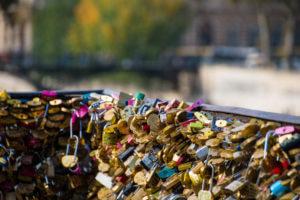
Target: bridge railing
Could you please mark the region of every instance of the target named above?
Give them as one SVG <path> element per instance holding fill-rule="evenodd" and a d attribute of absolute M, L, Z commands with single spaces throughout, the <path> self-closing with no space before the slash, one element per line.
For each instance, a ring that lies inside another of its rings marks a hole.
<path fill-rule="evenodd" d="M 262 111 L 243 108 L 238 107 L 234 107 L 222 106 L 206 104 L 202 104 L 199 108 L 200 110 L 209 112 L 215 114 L 213 113 L 223 114 L 228 116 L 229 115 L 248 118 L 249 117 L 265 120 L 278 122 L 284 124 L 292 124 L 300 126 L 300 116 L 294 116 L 292 115 L 275 113 Z M 117 91 L 109 89 L 100 89 L 98 90 L 84 90 L 56 91 L 57 95 L 60 96 L 68 95 L 72 96 L 76 96 L 93 92 L 103 94 L 114 96 L 119 96 L 120 93 Z M 8 92 L 12 98 L 22 98 L 27 99 L 41 95 L 43 91 L 38 91 L 34 92 Z"/>

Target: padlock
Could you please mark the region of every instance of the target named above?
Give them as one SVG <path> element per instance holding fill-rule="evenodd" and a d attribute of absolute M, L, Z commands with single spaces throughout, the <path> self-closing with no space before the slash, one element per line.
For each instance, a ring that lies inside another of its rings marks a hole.
<path fill-rule="evenodd" d="M 204 102 L 202 99 L 197 99 L 199 100 L 196 100 L 193 104 L 186 108 L 186 110 L 191 111 L 198 109 Z"/>
<path fill-rule="evenodd" d="M 137 113 L 137 110 L 138 108 L 142 103 L 145 97 L 145 94 L 144 94 L 140 92 L 136 92 L 134 98 L 134 103 L 133 107 L 136 113 Z"/>
<path fill-rule="evenodd" d="M 231 194 L 233 194 L 237 192 L 238 191 L 243 189 L 243 187 L 245 187 L 247 183 L 243 181 L 239 180 L 235 180 L 233 181 L 224 188 L 225 190 L 230 191 Z"/>
<path fill-rule="evenodd" d="M 78 162 L 78 158 L 77 154 L 78 150 L 79 140 L 77 136 L 75 135 L 73 135 L 73 136 L 69 138 L 67 146 L 65 155 L 62 157 L 61 161 L 63 166 L 67 168 L 71 168 L 75 166 Z M 69 155 L 70 151 L 70 143 L 71 139 L 73 139 L 74 137 L 76 141 L 75 146 L 74 154 L 73 155 Z"/>
<path fill-rule="evenodd" d="M 160 180 L 157 174 L 157 170 L 159 166 L 157 165 L 155 165 L 146 176 L 146 186 L 152 188 L 156 187 Z"/>
<path fill-rule="evenodd" d="M 131 95 L 120 95 L 112 93 L 108 95 L 91 93 L 80 96 L 50 95 L 46 92 L 44 98 L 22 99 L 10 99 L 4 96 L 0 104 L 0 141 L 6 149 L 0 147 L 0 156 L 7 165 L 1 168 L 0 179 L 0 189 L 6 194 L 13 193 L 15 184 L 20 188 L 15 193 L 16 199 L 41 199 L 45 198 L 70 199 L 98 198 L 103 199 L 185 199 L 194 200 L 200 197 L 222 199 L 245 199 L 298 198 L 294 194 L 300 193 L 299 184 L 300 155 L 297 128 L 288 124 L 282 127 L 279 123 L 224 114 L 199 111 L 203 102 L 199 100 L 192 104 L 177 100 L 163 101 L 156 99 L 147 99 L 137 93 L 133 99 Z M 210 190 L 204 190 L 207 179 L 214 187 Z M 33 182 L 37 184 L 32 193 L 29 189 Z M 70 147 L 75 147 L 73 155 L 69 155 Z M 280 180 L 281 186 L 276 186 L 276 180 Z M 282 188 L 289 187 L 281 195 Z M 67 148 L 65 154 L 60 148 Z M 202 182 L 204 189 L 199 191 Z M 90 134 L 85 134 L 84 130 Z M 90 118 L 85 117 L 89 114 Z"/>
<path fill-rule="evenodd" d="M 49 106 L 50 108 L 49 104 L 46 104 L 45 110 L 43 114 L 43 117 L 40 123 L 40 129 L 44 129 L 46 125 L 47 121 L 47 115 L 49 111 Z"/>
<path fill-rule="evenodd" d="M 4 153 L 0 158 L 0 165 L 3 171 L 7 169 L 9 167 L 10 159 L 13 154 L 13 151 L 12 151 L 8 149 L 2 144 L 0 144 L 0 148 L 4 151 Z"/>
<path fill-rule="evenodd" d="M 24 182 L 30 183 L 36 176 L 36 172 L 35 168 L 31 165 L 21 165 L 18 170 L 18 179 Z"/>
<path fill-rule="evenodd" d="M 96 114 L 92 112 L 90 118 L 90 119 L 87 125 L 86 132 L 87 133 L 91 134 L 93 130 L 94 126 L 95 121 L 94 123 L 95 119 L 96 121 Z"/>
<path fill-rule="evenodd" d="M 196 187 L 196 186 L 200 186 L 201 182 L 203 182 L 203 180 L 201 176 L 199 175 L 201 174 L 197 174 L 192 170 L 191 169 L 188 173 L 189 177 L 188 177 L 190 180 L 192 184 L 192 185 Z"/>
<path fill-rule="evenodd" d="M 200 148 L 196 150 L 196 155 L 198 159 L 203 161 L 206 160 L 208 155 L 209 149 L 207 146 L 202 146 L 204 147 L 200 147 Z"/>
<path fill-rule="evenodd" d="M 175 174 L 171 176 L 162 184 L 162 187 L 166 190 L 170 190 L 172 188 L 178 187 L 178 184 L 180 184 L 180 178 L 179 180 L 180 174 Z"/>
<path fill-rule="evenodd" d="M 287 134 L 283 136 L 280 137 L 279 140 L 280 145 L 283 150 L 286 151 L 290 150 L 291 149 L 300 147 L 300 135 L 299 133 L 295 133 L 293 134 Z M 282 140 L 280 140 L 281 138 L 285 138 Z"/>
<path fill-rule="evenodd" d="M 77 163 L 75 166 L 75 167 L 69 169 L 73 174 L 78 175 L 82 175 L 82 171 L 80 165 Z"/>
<path fill-rule="evenodd" d="M 83 184 L 82 182 L 82 178 L 78 175 L 69 175 L 68 173 L 67 178 L 68 176 L 68 182 L 69 180 L 68 184 L 70 188 L 75 189 L 79 187 Z"/>
<path fill-rule="evenodd" d="M 116 125 L 109 125 L 105 127 L 104 128 L 102 136 L 102 143 L 106 145 L 115 145 L 117 142 L 118 136 L 117 129 Z"/>
<path fill-rule="evenodd" d="M 55 177 L 55 167 L 53 162 L 51 158 L 49 156 L 46 160 L 47 165 L 46 176 L 51 178 Z"/>
<path fill-rule="evenodd" d="M 281 183 L 283 182 L 279 180 L 277 181 L 270 186 L 271 194 L 277 197 L 280 197 L 281 196 L 288 191 L 289 191 L 289 187 L 287 186 L 285 186 Z"/>
<path fill-rule="evenodd" d="M 209 166 L 211 169 L 211 175 L 210 179 L 209 190 L 205 190 L 205 180 L 202 181 L 202 187 L 198 194 L 198 199 L 201 200 L 212 200 L 213 198 L 212 192 L 213 184 L 214 172 L 214 168 L 210 163 Z"/>
<path fill-rule="evenodd" d="M 185 196 L 177 194 L 171 194 L 167 196 L 162 198 L 162 200 L 186 200 Z"/>
<path fill-rule="evenodd" d="M 147 170 L 150 170 L 152 168 L 156 165 L 158 160 L 157 159 L 153 153 L 149 153 L 148 155 L 147 153 L 141 161 L 141 165 Z"/>
<path fill-rule="evenodd" d="M 276 129 L 275 130 L 275 135 L 281 135 L 290 134 L 294 132 L 295 131 L 295 127 L 293 126 L 282 126 L 284 127 L 280 127 Z"/>

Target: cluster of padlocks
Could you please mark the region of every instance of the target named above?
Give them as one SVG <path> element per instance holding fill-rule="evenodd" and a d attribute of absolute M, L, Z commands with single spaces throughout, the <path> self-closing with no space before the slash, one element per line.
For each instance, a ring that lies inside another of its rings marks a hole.
<path fill-rule="evenodd" d="M 66 199 L 133 200 L 199 200 L 222 199 L 230 200 L 239 199 L 300 199 L 300 135 L 296 126 L 250 118 L 241 118 L 237 116 L 218 115 L 200 110 L 201 100 L 191 104 L 177 100 L 167 101 L 145 98 L 143 93 L 137 93 L 133 96 L 121 93 L 117 96 L 90 93 L 79 96 L 62 95 L 58 96 L 55 92 L 45 91 L 40 95 L 29 99 L 13 99 L 5 92 L 0 92 L 0 164 L 1 168 L 0 179 L 1 199 L 14 200 Z"/>

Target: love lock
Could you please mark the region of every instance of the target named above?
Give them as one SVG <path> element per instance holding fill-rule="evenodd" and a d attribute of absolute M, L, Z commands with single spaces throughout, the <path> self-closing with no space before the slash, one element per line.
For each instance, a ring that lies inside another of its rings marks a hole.
<path fill-rule="evenodd" d="M 205 190 L 205 188 L 204 190 L 205 182 L 203 179 L 202 186 L 202 187 L 198 194 L 198 199 L 201 200 L 212 200 L 213 198 L 212 192 L 213 184 L 214 173 L 214 169 L 213 165 L 209 164 L 209 165 L 211 169 L 210 183 L 209 190 Z"/>
<path fill-rule="evenodd" d="M 0 148 L 4 150 L 4 156 L 3 154 L 0 158 L 0 165 L 2 168 L 2 170 L 4 170 L 8 168 L 10 163 L 10 160 L 14 153 L 15 152 L 11 149 L 7 149 L 3 144 L 0 144 Z"/>
<path fill-rule="evenodd" d="M 73 135 L 73 136 L 69 138 L 67 146 L 65 155 L 63 156 L 61 160 L 62 164 L 65 168 L 71 168 L 75 167 L 75 166 L 78 162 L 78 158 L 77 154 L 78 150 L 79 140 L 77 136 L 75 135 Z M 75 138 L 76 140 L 74 153 L 73 155 L 69 155 L 70 151 L 70 143 L 72 138 Z"/>

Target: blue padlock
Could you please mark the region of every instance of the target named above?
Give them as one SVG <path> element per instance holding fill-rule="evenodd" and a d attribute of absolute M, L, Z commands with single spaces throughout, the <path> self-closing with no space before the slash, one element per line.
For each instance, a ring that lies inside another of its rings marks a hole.
<path fill-rule="evenodd" d="M 288 191 L 291 189 L 287 186 L 282 185 L 281 180 L 279 180 L 277 181 L 270 186 L 271 194 L 277 197 L 277 198 L 280 197 Z"/>
<path fill-rule="evenodd" d="M 156 108 L 156 105 L 160 102 L 162 101 L 159 99 L 146 98 L 145 100 L 144 98 L 144 103 L 154 108 L 155 106 Z"/>
<path fill-rule="evenodd" d="M 199 148 L 196 150 L 196 155 L 198 159 L 204 161 L 206 159 L 207 159 L 208 154 L 209 152 L 209 148 L 207 146 L 203 146 Z"/>
<path fill-rule="evenodd" d="M 187 120 L 193 119 L 194 117 L 194 113 L 192 112 L 187 112 Z"/>
<path fill-rule="evenodd" d="M 176 168 L 170 168 L 166 166 L 163 168 L 163 169 L 158 172 L 158 176 L 162 179 L 164 180 L 170 177 L 176 173 L 177 172 Z"/>
<path fill-rule="evenodd" d="M 82 102 L 84 103 L 88 103 L 88 102 L 91 98 L 90 93 L 85 93 L 87 94 L 83 94 L 82 97 Z"/>
<path fill-rule="evenodd" d="M 220 132 L 222 129 L 216 126 L 216 121 L 217 121 L 216 117 L 213 117 L 211 123 L 211 130 L 215 132 Z"/>
<path fill-rule="evenodd" d="M 133 146 L 129 147 L 128 149 L 123 152 L 118 155 L 120 156 L 118 156 L 121 161 L 124 162 L 134 153 L 135 147 Z"/>
<path fill-rule="evenodd" d="M 144 115 L 151 107 L 151 105 L 145 104 L 141 105 L 138 109 L 138 110 L 137 114 L 142 115 Z"/>
<path fill-rule="evenodd" d="M 143 158 L 140 163 L 146 170 L 150 170 L 154 165 L 158 163 L 158 158 L 157 160 L 156 156 L 151 153 L 147 154 L 143 157 Z"/>

